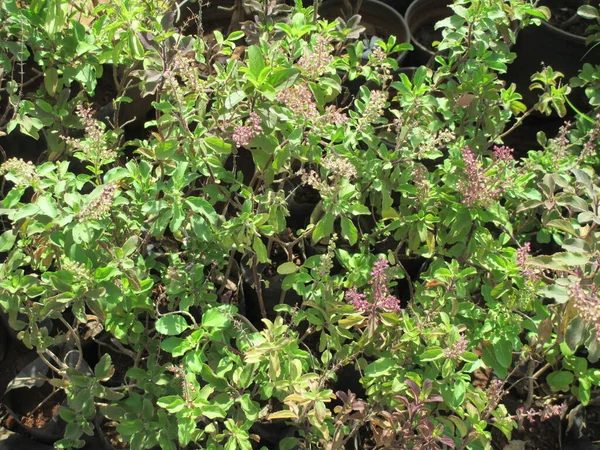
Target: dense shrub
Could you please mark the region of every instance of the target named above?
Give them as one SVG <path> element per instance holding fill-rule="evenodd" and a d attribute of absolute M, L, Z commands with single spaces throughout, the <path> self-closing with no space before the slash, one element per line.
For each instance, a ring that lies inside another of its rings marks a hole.
<path fill-rule="evenodd" d="M 548 12 L 525 1 L 455 1 L 433 68 L 419 67 L 411 78 L 399 72 L 395 55 L 411 46 L 390 36 L 370 48 L 357 17 L 335 23 L 317 19 L 313 7 L 267 7 L 246 1 L 248 20 L 239 31 L 190 34 L 167 2 L 128 1 L 102 4 L 90 12 L 56 0 L 53 8 L 8 0 L 0 6 L 3 91 L 10 95 L 1 130 L 45 139 L 48 159 L 38 164 L 10 158 L 0 168 L 11 187 L 1 204 L 5 230 L 0 236 L 0 251 L 8 253 L 0 268 L 0 306 L 26 346 L 35 350 L 55 374 L 49 383 L 68 394 L 59 416 L 69 424 L 58 448 L 80 447 L 98 413 L 118 423 L 118 433 L 133 449 L 162 448 L 252 449 L 254 441 L 269 444 L 261 424 L 281 423 L 271 441 L 283 448 L 416 448 L 487 448 L 493 426 L 509 437 L 520 419 L 563 414 L 563 401 L 538 402 L 532 380 L 543 378 L 553 392 L 569 392 L 585 405 L 599 391 L 600 321 L 597 151 L 600 119 L 582 113 L 554 139 L 540 135 L 540 150 L 519 158 L 503 142 L 530 114 L 566 114 L 569 88 L 549 66 L 534 76 L 532 88 L 540 92 L 538 103 L 526 107 L 515 87 L 499 79 L 514 58 L 515 24 L 537 26 Z M 96 341 L 102 355 L 92 371 L 59 358 L 56 345 L 64 345 L 79 352 Z M 143 103 L 152 99 L 143 134 L 134 136 L 122 111 L 131 100 L 145 117 Z M 522 411 L 508 411 L 502 396 L 521 379 L 528 388 Z M 98 79 L 113 81 L 114 101 L 100 111 Z M 593 99 L 596 68 L 585 67 L 580 79 Z M 474 384 L 474 373 L 488 370 L 485 386 Z M 36 75 L 28 81 L 19 77 L 24 67 Z"/>

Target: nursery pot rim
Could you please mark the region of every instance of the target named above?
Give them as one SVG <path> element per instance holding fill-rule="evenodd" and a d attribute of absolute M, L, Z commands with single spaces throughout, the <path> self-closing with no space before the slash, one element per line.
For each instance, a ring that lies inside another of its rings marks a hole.
<path fill-rule="evenodd" d="M 447 17 L 441 13 L 445 10 L 448 10 L 451 14 L 451 9 L 443 2 L 439 1 L 440 6 L 435 5 L 429 8 L 423 8 L 423 3 L 431 2 L 433 0 L 414 0 L 409 6 L 406 12 L 405 17 L 412 43 L 422 51 L 432 56 L 436 54 L 436 53 L 416 39 L 413 33 L 417 29 L 424 24 L 428 22 L 427 20 L 420 21 L 415 29 L 410 25 L 413 23 L 413 16 L 418 17 L 417 13 L 425 11 L 428 18 L 432 17 L 436 18 L 434 24 Z M 425 6 L 429 6 L 426 3 Z"/>
<path fill-rule="evenodd" d="M 413 39 L 407 21 L 403 15 L 391 6 L 379 0 L 364 0 L 361 9 L 366 8 L 370 6 L 374 7 L 375 16 L 388 18 L 388 16 L 393 16 L 399 25 L 399 31 L 402 31 L 404 35 L 404 40 L 396 43 L 411 43 Z M 324 17 L 321 13 L 322 8 L 325 8 L 330 5 L 338 4 L 343 5 L 343 0 L 325 0 L 319 6 L 319 16 Z M 408 53 L 408 50 L 404 50 L 395 58 L 399 63 L 404 60 Z M 392 35 L 398 37 L 403 35 L 395 31 L 392 31 L 386 38 Z M 364 16 L 361 14 L 362 10 L 357 13 L 361 16 L 361 24 Z M 376 14 L 382 10 L 385 13 L 381 15 Z"/>
<path fill-rule="evenodd" d="M 573 41 L 579 44 L 584 44 L 585 46 L 586 41 L 586 37 L 569 32 L 562 29 L 554 25 L 547 21 L 542 21 L 540 26 L 546 28 L 551 31 L 563 37 L 564 39 Z"/>
<path fill-rule="evenodd" d="M 578 44 L 584 44 L 585 46 L 586 37 L 566 31 L 553 24 L 548 20 L 542 20 L 540 27 L 545 28 L 560 35 L 564 38 L 575 42 Z M 548 8 L 552 13 L 552 7 L 547 4 L 547 2 L 540 2 L 540 5 Z M 583 1 L 582 4 L 586 4 Z"/>

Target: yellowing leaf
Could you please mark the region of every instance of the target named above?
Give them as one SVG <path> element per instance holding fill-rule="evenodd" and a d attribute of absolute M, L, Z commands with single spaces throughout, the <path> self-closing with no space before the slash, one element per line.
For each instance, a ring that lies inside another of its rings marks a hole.
<path fill-rule="evenodd" d="M 283 410 L 271 414 L 266 418 L 269 420 L 283 419 L 287 419 L 292 418 L 296 420 L 297 416 L 293 411 L 289 410 Z"/>

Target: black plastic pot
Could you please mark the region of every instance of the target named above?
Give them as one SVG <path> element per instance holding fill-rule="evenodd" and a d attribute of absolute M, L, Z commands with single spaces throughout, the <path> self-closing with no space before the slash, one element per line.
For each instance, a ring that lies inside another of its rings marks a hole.
<path fill-rule="evenodd" d="M 53 413 L 51 420 L 47 421 L 43 427 L 36 427 L 27 425 L 21 420 L 22 414 L 33 410 L 42 404 L 38 399 L 46 397 L 45 405 L 55 401 L 55 398 L 48 398 L 49 392 L 53 389 L 44 381 L 49 372 L 49 368 L 39 357 L 23 369 L 9 384 L 6 390 L 3 401 L 4 405 L 13 419 L 37 441 L 50 444 L 62 438 L 67 424 L 58 416 L 57 411 Z"/>
<path fill-rule="evenodd" d="M 3 404 L 10 415 L 22 428 L 38 442 L 50 444 L 62 438 L 67 424 L 59 417 L 57 405 L 61 405 L 65 398 L 63 390 L 54 390 L 46 380 L 50 374 L 50 369 L 41 358 L 37 358 L 23 369 L 17 375 L 7 386 L 3 399 Z M 24 414 L 37 411 L 41 408 L 47 408 L 53 405 L 51 419 L 46 421 L 44 425 L 40 427 L 30 426 L 21 420 Z M 79 352 L 69 349 L 65 344 L 52 349 L 67 366 L 76 368 L 79 360 Z M 78 369 L 91 374 L 91 370 L 84 360 Z"/>
<path fill-rule="evenodd" d="M 4 326 L 4 329 L 8 337 L 13 340 L 19 340 L 18 335 L 19 331 L 10 326 L 9 319 L 9 314 L 4 312 L 5 311 L 0 310 L 0 324 Z M 48 329 L 49 332 L 51 332 L 53 328 L 53 324 L 50 319 L 46 319 L 39 324 L 40 328 L 44 327 Z M 27 323 L 29 319 L 25 315 L 19 312 L 16 317 L 17 320 Z"/>
<path fill-rule="evenodd" d="M 433 61 L 434 53 L 430 46 L 430 42 L 425 42 L 425 35 L 428 34 L 435 40 L 441 40 L 441 32 L 434 29 L 436 23 L 452 15 L 453 11 L 447 6 L 449 0 L 416 0 L 411 3 L 406 12 L 405 16 L 414 49 L 409 56 L 407 60 L 407 65 L 418 66 L 425 65 Z"/>
<path fill-rule="evenodd" d="M 382 0 L 383 2 L 384 3 L 390 6 L 404 16 L 408 8 L 412 2 L 412 0 Z"/>
<path fill-rule="evenodd" d="M 407 67 L 403 67 L 398 70 L 399 75 L 400 74 L 403 73 L 411 80 L 413 79 L 414 75 L 418 68 L 417 66 L 409 66 Z"/>
<path fill-rule="evenodd" d="M 405 43 L 410 42 L 410 34 L 406 22 L 401 14 L 389 5 L 377 0 L 364 0 L 361 8 L 358 13 L 361 17 L 361 25 L 366 28 L 366 33 L 370 39 L 374 36 L 386 41 L 389 36 L 396 35 L 398 43 Z M 329 20 L 333 20 L 338 17 L 347 19 L 343 0 L 329 0 L 322 3 L 319 8 L 319 15 Z M 399 54 L 396 59 L 399 63 L 404 60 L 408 52 L 404 51 Z M 364 45 L 367 50 L 369 45 Z"/>
<path fill-rule="evenodd" d="M 29 438 L 5 429 L 0 428 L 0 450 L 52 450 L 53 447 L 36 442 Z"/>
<path fill-rule="evenodd" d="M 584 63 L 600 64 L 600 46 L 594 48 L 586 46 L 585 37 L 565 31 L 550 23 L 545 22 L 538 26 L 530 26 L 520 31 L 513 51 L 517 54 L 517 58 L 510 66 L 506 77 L 506 81 L 517 83 L 517 90 L 523 95 L 525 104 L 530 107 L 535 103 L 541 91 L 533 92 L 529 90 L 531 74 L 542 70 L 542 63 L 564 74 L 563 84 L 568 83 L 570 78 L 576 76 L 578 72 Z M 585 110 L 588 103 L 582 88 L 574 88 L 569 98 L 576 106 Z M 555 11 L 566 5 L 571 5 L 575 8 L 584 1 L 547 0 L 540 3 Z"/>
<path fill-rule="evenodd" d="M 1 363 L 4 358 L 5 352 L 8 340 L 8 336 L 5 330 L 5 328 L 2 322 L 0 322 L 0 361 Z"/>

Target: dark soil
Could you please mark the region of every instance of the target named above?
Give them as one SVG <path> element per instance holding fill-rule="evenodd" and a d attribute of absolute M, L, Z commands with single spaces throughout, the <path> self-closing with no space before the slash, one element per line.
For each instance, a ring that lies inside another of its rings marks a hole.
<path fill-rule="evenodd" d="M 422 45 L 430 50 L 430 51 L 434 52 L 437 50 L 432 46 L 433 42 L 442 40 L 442 29 L 434 29 L 435 23 L 427 23 L 418 28 L 414 33 L 413 38 Z"/>

